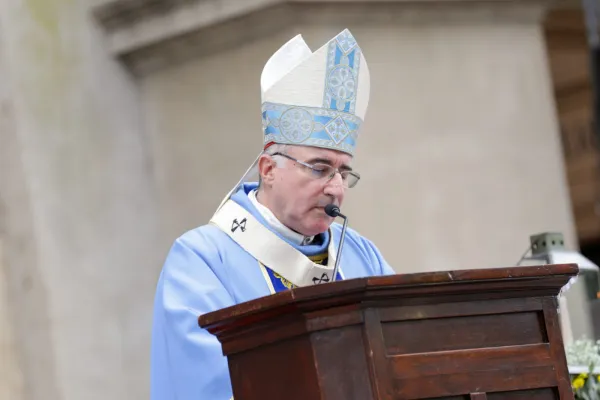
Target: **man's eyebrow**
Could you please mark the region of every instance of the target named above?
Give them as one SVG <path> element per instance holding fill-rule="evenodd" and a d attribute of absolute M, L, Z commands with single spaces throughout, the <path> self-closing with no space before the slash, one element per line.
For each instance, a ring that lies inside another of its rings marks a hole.
<path fill-rule="evenodd" d="M 331 165 L 333 164 L 329 159 L 316 157 L 317 158 L 313 158 L 306 161 L 305 162 L 309 164 L 321 163 L 324 164 Z M 352 167 L 346 164 L 344 164 L 340 166 L 340 170 L 353 171 Z"/>

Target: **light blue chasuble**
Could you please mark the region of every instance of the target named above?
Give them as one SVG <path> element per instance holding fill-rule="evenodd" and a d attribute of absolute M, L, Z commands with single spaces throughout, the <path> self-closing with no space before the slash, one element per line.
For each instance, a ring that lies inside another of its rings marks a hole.
<path fill-rule="evenodd" d="M 200 315 L 278 292 L 292 287 L 291 283 L 258 261 L 218 227 L 208 224 L 187 232 L 175 241 L 169 252 L 158 280 L 153 313 L 151 356 L 151 400 L 229 400 L 233 397 L 227 361 L 216 337 L 198 326 L 197 320 Z M 346 279 L 395 274 L 374 244 L 348 227 L 337 279 Z M 255 182 L 242 186 L 231 198 L 271 231 L 316 263 L 325 262 L 329 241 L 333 239 L 336 249 L 340 239 L 341 225 L 333 224 L 330 230 L 318 236 L 308 245 L 300 245 L 282 235 L 267 222 L 249 199 L 248 194 L 258 186 Z"/>

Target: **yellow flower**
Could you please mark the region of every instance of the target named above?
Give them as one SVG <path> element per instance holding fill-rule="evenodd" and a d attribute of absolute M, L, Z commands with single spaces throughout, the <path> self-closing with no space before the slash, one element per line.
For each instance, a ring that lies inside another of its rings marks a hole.
<path fill-rule="evenodd" d="M 598 382 L 600 382 L 600 375 L 598 375 L 597 378 Z"/>
<path fill-rule="evenodd" d="M 580 375 L 573 381 L 572 386 L 575 390 L 579 390 L 580 389 L 584 386 L 585 382 L 584 378 L 580 377 L 582 376 Z"/>

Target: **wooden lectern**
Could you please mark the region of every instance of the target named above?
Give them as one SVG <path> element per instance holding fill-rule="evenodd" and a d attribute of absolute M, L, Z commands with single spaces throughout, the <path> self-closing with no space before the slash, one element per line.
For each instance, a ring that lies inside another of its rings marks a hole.
<path fill-rule="evenodd" d="M 198 324 L 217 336 L 228 359 L 235 400 L 318 400 L 423 399 L 532 400 L 573 399 L 557 312 L 557 296 L 560 290 L 578 271 L 577 265 L 545 265 L 543 266 L 423 273 L 356 279 L 296 289 L 261 298 L 201 316 Z"/>

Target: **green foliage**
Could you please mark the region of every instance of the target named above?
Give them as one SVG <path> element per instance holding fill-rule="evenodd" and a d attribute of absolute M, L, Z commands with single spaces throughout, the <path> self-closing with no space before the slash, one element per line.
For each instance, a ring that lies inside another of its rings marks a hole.
<path fill-rule="evenodd" d="M 567 362 L 570 367 L 582 367 L 587 368 L 587 372 L 575 374 L 571 374 L 571 384 L 573 391 L 575 400 L 600 400 L 600 371 L 595 370 L 596 366 L 600 366 L 600 341 L 594 342 L 585 338 L 577 341 L 568 346 L 566 350 Z"/>

